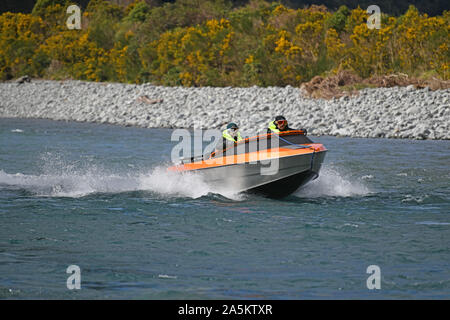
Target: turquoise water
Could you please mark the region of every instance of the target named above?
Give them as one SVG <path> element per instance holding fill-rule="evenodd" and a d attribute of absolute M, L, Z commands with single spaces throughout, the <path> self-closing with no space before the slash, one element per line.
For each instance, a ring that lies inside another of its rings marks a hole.
<path fill-rule="evenodd" d="M 284 200 L 272 200 L 252 195 L 217 194 L 195 175 L 182 177 L 166 173 L 172 147 L 178 142 L 171 142 L 171 129 L 149 129 L 41 120 L 0 119 L 0 298 L 25 299 L 29 298 L 150 299 L 294 299 L 450 298 L 450 141 L 424 141 L 312 137 L 329 149 L 320 178 Z M 66 268 L 74 264 L 81 268 L 81 290 L 68 290 Z M 378 265 L 381 272 L 381 289 L 369 290 L 366 285 L 368 265 Z"/>

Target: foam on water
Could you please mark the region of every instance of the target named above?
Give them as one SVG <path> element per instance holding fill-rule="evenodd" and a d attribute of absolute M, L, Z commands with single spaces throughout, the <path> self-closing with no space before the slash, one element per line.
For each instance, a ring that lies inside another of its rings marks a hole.
<path fill-rule="evenodd" d="M 429 225 L 434 226 L 432 225 L 443 226 L 450 226 L 450 223 L 446 222 L 442 222 L 428 221 L 423 221 L 421 222 L 416 222 L 416 224 L 421 225 Z"/>
<path fill-rule="evenodd" d="M 368 187 L 364 185 L 361 181 L 359 181 L 340 173 L 339 169 L 329 166 L 324 166 L 321 170 L 318 178 L 298 190 L 294 195 L 298 197 L 341 197 L 362 196 L 370 194 L 371 192 Z"/>
<path fill-rule="evenodd" d="M 243 197 L 232 190 L 216 190 L 207 184 L 200 175 L 189 173 L 179 173 L 167 171 L 167 166 L 159 166 L 152 168 L 137 168 L 133 165 L 129 165 L 125 168 L 113 170 L 99 165 L 91 158 L 76 161 L 67 159 L 65 154 L 45 152 L 40 155 L 38 165 L 40 169 L 38 174 L 8 173 L 0 169 L 0 189 L 22 189 L 38 196 L 61 197 L 80 197 L 95 193 L 117 193 L 133 191 L 151 191 L 167 197 L 185 197 L 196 198 L 213 193 L 219 194 L 234 200 L 239 200 Z"/>
<path fill-rule="evenodd" d="M 51 174 L 29 175 L 20 173 L 12 174 L 0 170 L 0 186 L 12 187 L 16 189 L 24 189 L 38 196 L 65 197 L 80 197 L 95 193 L 118 193 L 132 191 L 150 191 L 168 196 L 175 196 L 197 198 L 208 194 L 213 191 L 199 176 L 191 174 L 180 174 L 168 172 L 163 167 L 157 167 L 146 173 L 114 173 L 102 172 L 93 168 L 90 169 L 85 172 L 75 172 L 71 171 L 61 174 Z"/>
<path fill-rule="evenodd" d="M 50 161 L 47 157 L 43 165 L 44 173 L 36 175 L 19 173 L 11 174 L 0 170 L 0 189 L 5 187 L 26 190 L 38 196 L 63 197 L 80 197 L 95 193 L 117 193 L 133 191 L 149 191 L 170 197 L 183 197 L 198 198 L 212 193 L 219 194 L 233 200 L 241 200 L 246 197 L 231 190 L 218 190 L 209 185 L 198 175 L 190 173 L 179 173 L 167 171 L 165 166 L 160 166 L 150 169 L 142 169 L 128 168 L 129 172 L 113 172 L 93 164 L 79 168 L 76 164 L 67 162 L 58 157 L 53 157 Z M 353 181 L 349 178 L 342 175 L 336 168 L 324 167 L 321 172 L 319 178 L 298 190 L 294 195 L 300 197 L 317 197 L 330 196 L 345 197 L 366 195 L 371 192 L 365 185 L 358 181 Z"/>
<path fill-rule="evenodd" d="M 18 189 L 24 189 L 36 195 L 41 196 L 72 197 L 79 197 L 98 192 L 119 192 L 135 190 L 137 185 L 133 179 L 129 177 L 116 175 L 104 175 L 97 173 L 93 174 L 87 173 L 68 173 L 60 175 L 54 174 L 29 175 L 20 173 L 10 174 L 0 170 L 0 186 L 4 185 Z"/>
<path fill-rule="evenodd" d="M 197 198 L 215 191 L 204 182 L 200 176 L 192 174 L 180 174 L 168 171 L 164 165 L 152 168 L 136 168 L 128 165 L 126 168 L 113 170 L 97 164 L 93 159 L 89 158 L 78 161 L 68 160 L 65 154 L 45 152 L 40 155 L 38 165 L 40 169 L 38 174 L 8 173 L 0 169 L 0 188 L 15 189 L 20 189 L 28 191 L 37 196 L 62 197 L 80 197 L 95 193 L 117 193 L 133 191 L 151 191 L 166 196 L 173 196 Z M 222 194 L 226 197 L 231 194 Z"/>
<path fill-rule="evenodd" d="M 176 196 L 196 198 L 207 195 L 208 193 L 213 192 L 210 186 L 204 182 L 201 176 L 188 173 L 182 173 L 170 172 L 162 167 L 158 167 L 149 173 L 141 174 L 138 179 L 139 183 L 139 189 L 144 190 L 150 190 L 163 195 L 172 196 Z"/>

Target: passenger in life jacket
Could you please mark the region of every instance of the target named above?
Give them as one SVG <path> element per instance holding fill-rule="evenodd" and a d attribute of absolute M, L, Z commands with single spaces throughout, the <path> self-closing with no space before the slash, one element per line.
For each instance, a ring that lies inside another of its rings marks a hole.
<path fill-rule="evenodd" d="M 288 125 L 288 123 L 284 116 L 277 116 L 274 121 L 272 121 L 269 125 L 268 130 L 267 128 L 267 133 L 275 133 L 292 130 Z"/>
<path fill-rule="evenodd" d="M 239 131 L 237 124 L 233 123 L 229 123 L 226 128 L 222 133 L 222 143 L 218 143 L 216 147 L 216 150 L 226 149 L 229 146 L 243 139 Z"/>

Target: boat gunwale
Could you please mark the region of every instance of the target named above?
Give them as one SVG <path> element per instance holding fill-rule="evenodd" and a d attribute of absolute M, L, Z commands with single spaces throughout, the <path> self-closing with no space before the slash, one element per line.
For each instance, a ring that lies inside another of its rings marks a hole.
<path fill-rule="evenodd" d="M 210 164 L 204 162 L 209 161 L 213 159 L 208 159 L 206 160 L 202 160 L 190 163 L 182 164 L 177 165 L 169 167 L 168 170 L 172 171 L 181 172 L 189 172 L 202 170 L 213 169 L 221 167 L 227 167 L 237 165 L 249 164 L 253 162 L 257 162 L 261 161 L 260 159 L 251 161 L 236 162 L 227 164 L 214 164 L 216 163 Z M 329 151 L 321 144 L 317 143 L 312 144 L 320 146 L 316 148 L 311 146 L 310 148 L 300 149 L 296 149 L 284 148 L 293 151 L 301 151 L 303 152 L 298 152 L 280 157 L 277 157 L 278 159 L 291 157 L 305 155 L 314 154 L 318 154 Z M 186 165 L 194 166 L 197 165 L 202 167 L 194 168 L 186 168 Z M 264 161 L 269 160 L 276 159 L 275 157 L 270 159 L 261 159 Z M 242 156 L 242 155 L 237 155 L 233 155 L 233 157 Z M 273 149 L 266 149 L 265 152 Z M 256 151 L 256 153 L 263 152 L 261 151 Z M 247 153 L 243 155 L 247 155 L 250 153 Z M 307 144 L 303 146 L 308 146 Z M 308 150 L 311 148 L 313 150 Z"/>

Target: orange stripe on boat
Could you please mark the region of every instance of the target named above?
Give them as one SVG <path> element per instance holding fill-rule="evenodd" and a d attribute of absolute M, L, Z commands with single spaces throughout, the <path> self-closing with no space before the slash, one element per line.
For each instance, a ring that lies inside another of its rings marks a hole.
<path fill-rule="evenodd" d="M 229 165 L 247 163 L 286 157 L 317 152 L 326 151 L 326 148 L 322 144 L 312 143 L 313 144 L 300 145 L 308 148 L 294 149 L 283 147 L 252 152 L 235 155 L 231 155 L 222 157 L 218 157 L 200 161 L 173 166 L 167 169 L 171 171 L 187 171 L 207 168 L 218 167 L 225 165 Z"/>

